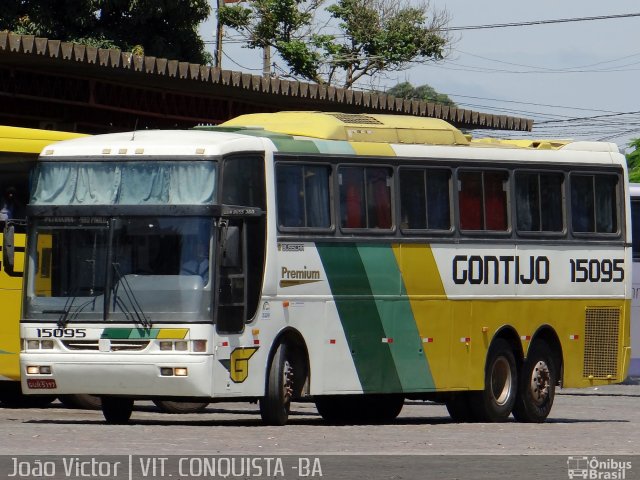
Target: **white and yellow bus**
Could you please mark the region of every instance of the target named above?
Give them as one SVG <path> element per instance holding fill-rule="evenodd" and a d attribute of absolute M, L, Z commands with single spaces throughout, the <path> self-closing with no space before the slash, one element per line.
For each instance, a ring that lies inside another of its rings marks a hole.
<path fill-rule="evenodd" d="M 631 235 L 626 162 L 613 143 L 473 142 L 444 121 L 412 117 L 309 112 L 243 115 L 220 126 L 186 131 L 144 131 L 77 139 L 46 148 L 39 162 L 30 201 L 25 293 L 21 326 L 23 390 L 32 394 L 98 394 L 107 422 L 121 423 L 129 420 L 134 399 L 259 401 L 262 418 L 266 424 L 285 424 L 292 399 L 313 399 L 324 419 L 331 422 L 390 421 L 398 415 L 406 398 L 443 401 L 455 421 L 503 421 L 511 414 L 521 422 L 544 422 L 552 407 L 556 386 L 587 387 L 623 381 L 630 363 Z M 42 277 L 49 278 L 50 292 L 37 289 Z"/>
<path fill-rule="evenodd" d="M 15 255 L 15 268 L 11 268 L 0 259 L 0 303 L 2 310 L 0 317 L 0 400 L 3 404 L 14 406 L 46 403 L 51 398 L 42 398 L 39 402 L 37 397 L 23 398 L 20 393 L 20 378 L 19 355 L 20 349 L 19 328 L 21 296 L 23 281 L 23 265 L 25 241 L 25 218 L 28 199 L 30 173 L 33 168 L 42 149 L 53 142 L 80 137 L 82 135 L 74 133 L 4 126 L 0 126 L 0 240 L 2 236 L 7 220 L 13 223 L 15 234 L 13 238 Z"/>

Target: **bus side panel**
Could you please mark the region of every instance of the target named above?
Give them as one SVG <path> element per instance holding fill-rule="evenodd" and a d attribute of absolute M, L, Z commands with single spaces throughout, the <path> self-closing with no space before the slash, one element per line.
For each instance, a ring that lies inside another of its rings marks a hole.
<path fill-rule="evenodd" d="M 25 234 L 15 234 L 14 239 L 16 245 L 15 266 L 15 276 L 8 275 L 3 266 L 0 270 L 0 304 L 2 311 L 0 318 L 0 380 L 7 380 L 20 381 L 19 359 L 20 345 L 19 328 L 21 293 L 23 281 L 22 268 L 24 261 Z M 0 246 L 4 237 L 0 231 Z"/>

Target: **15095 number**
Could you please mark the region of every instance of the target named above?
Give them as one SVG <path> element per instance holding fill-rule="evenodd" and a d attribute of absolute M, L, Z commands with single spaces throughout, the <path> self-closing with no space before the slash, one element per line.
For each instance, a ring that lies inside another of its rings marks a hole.
<path fill-rule="evenodd" d="M 78 328 L 37 328 L 37 337 L 42 338 L 85 338 L 87 334 L 86 329 Z"/>
<path fill-rule="evenodd" d="M 570 259 L 571 282 L 577 283 L 588 282 L 621 282 L 625 279 L 624 263 L 624 259 Z"/>

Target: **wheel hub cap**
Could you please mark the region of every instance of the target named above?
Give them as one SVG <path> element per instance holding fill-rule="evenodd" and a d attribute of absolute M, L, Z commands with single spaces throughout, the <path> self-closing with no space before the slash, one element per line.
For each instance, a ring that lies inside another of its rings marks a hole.
<path fill-rule="evenodd" d="M 512 372 L 509 363 L 506 358 L 501 357 L 496 360 L 493 365 L 491 377 L 491 385 L 493 397 L 498 405 L 503 405 L 507 403 L 511 397 L 512 377 Z"/>
<path fill-rule="evenodd" d="M 543 361 L 538 361 L 534 368 L 532 374 L 530 386 L 533 400 L 538 405 L 543 404 L 547 399 L 549 395 L 550 385 L 550 373 L 548 365 Z"/>

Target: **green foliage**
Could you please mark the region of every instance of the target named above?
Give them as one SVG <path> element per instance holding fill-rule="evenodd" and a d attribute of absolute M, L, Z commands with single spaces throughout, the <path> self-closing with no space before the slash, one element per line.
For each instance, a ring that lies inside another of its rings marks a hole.
<path fill-rule="evenodd" d="M 428 18 L 428 4 L 415 6 L 407 0 L 339 0 L 325 9 L 329 16 L 328 24 L 319 27 L 313 23 L 324 0 L 249 0 L 241 5 L 227 6 L 220 10 L 220 23 L 242 32 L 249 48 L 274 47 L 289 66 L 292 73 L 317 82 L 333 84 L 340 79 L 345 87 L 350 87 L 363 76 L 371 77 L 387 71 L 406 69 L 414 62 L 443 58 L 448 40 L 442 29 L 448 21 L 446 14 L 434 13 L 432 18 Z"/>
<path fill-rule="evenodd" d="M 438 93 L 435 89 L 427 84 L 415 87 L 409 82 L 402 82 L 389 89 L 386 93 L 400 98 L 413 99 L 418 99 L 436 103 L 440 103 L 446 105 L 455 107 L 457 105 L 445 94 Z"/>
<path fill-rule="evenodd" d="M 626 155 L 628 169 L 629 171 L 629 177 L 630 181 L 636 183 L 640 183 L 640 138 L 630 140 L 629 147 L 634 147 L 634 150 Z"/>
<path fill-rule="evenodd" d="M 205 50 L 205 46 L 198 33 L 198 25 L 210 15 L 208 0 L 6 0 L 1 0 L 0 17 L 0 30 L 7 29 L 18 33 L 88 44 L 103 48 L 117 48 L 153 56 L 179 59 L 196 63 L 210 63 L 210 57 Z"/>

